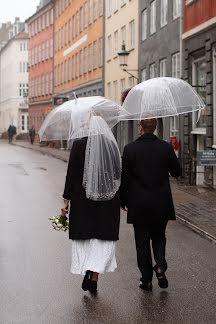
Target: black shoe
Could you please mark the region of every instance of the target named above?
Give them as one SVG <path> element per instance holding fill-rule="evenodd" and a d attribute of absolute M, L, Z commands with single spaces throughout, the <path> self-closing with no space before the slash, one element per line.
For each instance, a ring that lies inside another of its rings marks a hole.
<path fill-rule="evenodd" d="M 148 291 L 152 291 L 152 282 L 141 282 L 139 287 L 144 290 Z"/>
<path fill-rule="evenodd" d="M 92 271 L 87 270 L 82 283 L 82 289 L 85 291 L 89 290 L 91 284 L 91 280 L 93 273 Z"/>
<path fill-rule="evenodd" d="M 90 283 L 89 289 L 87 290 L 89 290 L 91 294 L 96 294 L 97 292 L 97 281 L 95 281 L 91 280 Z"/>
<path fill-rule="evenodd" d="M 164 269 L 163 271 L 162 267 L 158 266 L 160 267 L 157 267 L 154 269 L 158 280 L 158 283 L 159 287 L 164 289 L 168 287 L 168 281 L 165 274 Z"/>

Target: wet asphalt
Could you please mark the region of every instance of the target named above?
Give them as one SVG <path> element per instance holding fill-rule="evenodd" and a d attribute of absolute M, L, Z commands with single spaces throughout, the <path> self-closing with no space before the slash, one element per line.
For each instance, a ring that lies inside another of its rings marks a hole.
<path fill-rule="evenodd" d="M 98 286 L 98 294 L 95 298 L 81 290 L 82 276 L 70 274 L 71 250 L 71 242 L 68 238 L 68 233 L 53 231 L 48 217 L 59 214 L 62 202 L 61 197 L 64 185 L 67 164 L 59 160 L 26 149 L 0 142 L 0 320 L 0 324 L 61 324 L 84 323 L 181 323 L 216 323 L 216 245 L 201 237 L 178 222 L 170 222 L 167 231 L 167 254 L 169 287 L 165 291 L 158 287 L 156 278 L 153 282 L 153 293 L 142 291 L 139 287 L 139 280 L 140 276 L 136 263 L 135 247 L 132 227 L 126 224 L 126 214 L 122 213 L 121 221 L 120 238 L 117 247 L 117 257 L 118 269 L 113 273 L 100 275 Z"/>

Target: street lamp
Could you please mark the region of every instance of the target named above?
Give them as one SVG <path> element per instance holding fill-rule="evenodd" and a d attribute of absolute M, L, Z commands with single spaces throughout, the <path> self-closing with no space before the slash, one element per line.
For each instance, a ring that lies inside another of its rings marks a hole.
<path fill-rule="evenodd" d="M 128 69 L 124 68 L 128 66 L 127 61 L 128 63 L 128 57 L 130 53 L 130 52 L 126 50 L 125 44 L 123 40 L 122 47 L 121 51 L 117 53 L 119 57 L 120 67 L 122 67 L 123 71 L 127 73 L 131 76 L 138 80 L 138 78 L 128 71 L 139 71 L 137 70 L 126 70 Z"/>

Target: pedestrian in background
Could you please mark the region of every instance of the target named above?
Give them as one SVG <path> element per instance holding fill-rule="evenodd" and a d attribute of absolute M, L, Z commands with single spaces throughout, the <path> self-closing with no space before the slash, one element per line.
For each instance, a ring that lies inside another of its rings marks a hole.
<path fill-rule="evenodd" d="M 16 133 L 16 127 L 14 125 L 10 125 L 8 129 L 8 138 L 10 145 L 12 143 L 13 137 Z"/>
<path fill-rule="evenodd" d="M 152 291 L 152 286 L 153 270 L 155 271 L 158 281 L 158 285 L 162 288 L 168 288 L 168 281 L 165 274 L 167 267 L 167 262 L 165 257 L 166 239 L 165 233 L 168 220 L 175 220 L 175 213 L 169 179 L 169 175 L 176 178 L 180 176 L 181 168 L 173 148 L 171 144 L 159 139 L 153 134 L 156 129 L 157 124 L 157 120 L 153 118 L 140 121 L 139 129 L 140 137 L 133 142 L 125 146 L 123 154 L 122 165 L 121 196 L 121 206 L 123 210 L 127 211 L 127 223 L 133 224 L 135 236 L 138 266 L 142 275 L 141 279 L 140 288 L 148 291 Z M 151 248 L 150 241 L 152 241 L 152 246 L 154 258 L 156 263 L 153 268 L 152 263 Z"/>
<path fill-rule="evenodd" d="M 30 141 L 32 145 L 34 142 L 35 136 L 36 134 L 35 129 L 33 124 L 32 126 L 29 130 Z"/>

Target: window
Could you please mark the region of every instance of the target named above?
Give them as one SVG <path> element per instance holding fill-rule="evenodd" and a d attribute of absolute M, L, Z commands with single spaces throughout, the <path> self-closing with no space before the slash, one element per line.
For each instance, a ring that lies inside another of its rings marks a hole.
<path fill-rule="evenodd" d="M 87 2 L 85 2 L 84 7 L 84 28 L 88 27 L 87 26 Z"/>
<path fill-rule="evenodd" d="M 89 44 L 88 49 L 88 70 L 91 71 L 92 69 L 92 44 Z"/>
<path fill-rule="evenodd" d="M 54 12 L 52 8 L 51 10 L 51 24 L 55 23 L 54 22 Z"/>
<path fill-rule="evenodd" d="M 114 56 L 115 58 L 118 54 L 117 55 L 118 51 L 118 31 L 115 31 L 114 36 Z"/>
<path fill-rule="evenodd" d="M 65 27 L 65 45 L 67 45 L 68 39 L 68 25 L 66 22 Z"/>
<path fill-rule="evenodd" d="M 41 32 L 41 17 L 39 17 L 38 20 L 38 32 Z"/>
<path fill-rule="evenodd" d="M 94 20 L 98 19 L 97 18 L 97 0 L 94 0 Z"/>
<path fill-rule="evenodd" d="M 141 70 L 141 81 L 145 81 L 147 79 L 146 74 L 146 69 L 145 68 Z"/>
<path fill-rule="evenodd" d="M 126 0 L 121 0 L 121 4 L 122 6 L 126 4 Z"/>
<path fill-rule="evenodd" d="M 134 77 L 130 77 L 129 80 L 129 84 L 130 88 L 133 88 L 134 86 Z"/>
<path fill-rule="evenodd" d="M 156 0 L 155 0 L 151 3 L 150 14 L 150 33 L 152 34 L 156 32 Z"/>
<path fill-rule="evenodd" d="M 79 65 L 78 57 L 78 53 L 76 53 L 76 62 L 75 66 L 76 70 L 76 77 L 77 79 L 79 74 L 78 71 L 78 63 Z"/>
<path fill-rule="evenodd" d="M 108 0 L 108 17 L 112 15 L 112 0 Z"/>
<path fill-rule="evenodd" d="M 71 40 L 71 20 L 70 18 L 68 25 L 68 41 L 70 44 Z"/>
<path fill-rule="evenodd" d="M 51 38 L 50 41 L 50 57 L 53 58 L 53 38 Z"/>
<path fill-rule="evenodd" d="M 32 23 L 31 27 L 32 31 L 31 33 L 33 37 L 34 35 L 34 24 Z"/>
<path fill-rule="evenodd" d="M 46 73 L 46 95 L 48 95 L 49 91 L 48 92 L 49 82 L 49 75 L 50 74 Z"/>
<path fill-rule="evenodd" d="M 61 15 L 62 9 L 61 4 L 61 0 L 57 0 L 59 1 L 59 17 Z"/>
<path fill-rule="evenodd" d="M 58 33 L 58 50 L 62 49 L 61 48 L 61 30 L 59 30 Z"/>
<path fill-rule="evenodd" d="M 58 66 L 58 85 L 60 85 L 61 72 L 60 69 L 60 63 Z"/>
<path fill-rule="evenodd" d="M 67 60 L 65 60 L 64 65 L 64 82 L 67 82 Z"/>
<path fill-rule="evenodd" d="M 49 10 L 46 14 L 46 27 L 50 26 L 49 25 Z"/>
<path fill-rule="evenodd" d="M 64 7 L 65 2 L 64 4 L 65 0 L 62 0 L 62 11 L 63 13 L 65 8 Z"/>
<path fill-rule="evenodd" d="M 54 73 L 54 84 L 56 88 L 57 85 L 57 66 L 55 66 Z"/>
<path fill-rule="evenodd" d="M 73 16 L 72 19 L 72 26 L 73 30 L 72 34 L 73 40 L 75 37 L 75 16 Z"/>
<path fill-rule="evenodd" d="M 42 18 L 42 28 L 44 31 L 45 27 L 45 15 L 43 15 Z"/>
<path fill-rule="evenodd" d="M 168 0 L 161 0 L 161 14 L 160 21 L 161 27 L 165 26 L 167 23 L 167 18 L 168 4 Z"/>
<path fill-rule="evenodd" d="M 115 12 L 118 11 L 119 7 L 119 0 L 115 0 L 115 6 L 114 10 Z"/>
<path fill-rule="evenodd" d="M 56 18 L 58 18 L 58 0 L 56 0 L 56 4 L 55 2 L 56 8 L 55 6 L 56 14 Z"/>
<path fill-rule="evenodd" d="M 32 98 L 34 98 L 34 79 L 32 79 L 32 92 L 31 90 L 32 94 Z M 19 89 L 19 95 L 22 96 L 22 91 L 23 90 Z M 21 87 L 22 87 L 21 83 L 20 86 Z"/>
<path fill-rule="evenodd" d="M 141 31 L 141 38 L 143 42 L 147 37 L 147 9 L 146 9 L 142 12 L 141 21 L 141 26 L 142 24 Z"/>
<path fill-rule="evenodd" d="M 170 118 L 169 116 L 170 128 L 170 136 L 177 136 L 178 134 L 178 116 L 171 116 Z"/>
<path fill-rule="evenodd" d="M 61 63 L 61 84 L 63 84 L 64 80 L 64 76 L 63 63 Z"/>
<path fill-rule="evenodd" d="M 118 100 L 118 85 L 116 79 L 113 83 L 114 95 L 114 101 L 117 102 Z"/>
<path fill-rule="evenodd" d="M 35 48 L 35 64 L 39 63 L 38 62 L 37 49 L 37 45 Z"/>
<path fill-rule="evenodd" d="M 41 96 L 41 76 L 39 76 L 38 79 L 38 96 Z"/>
<path fill-rule="evenodd" d="M 83 30 L 83 7 L 81 7 L 80 10 L 80 32 L 84 31 Z"/>
<path fill-rule="evenodd" d="M 123 26 L 121 29 L 121 44 L 125 43 L 123 44 L 125 44 L 126 40 L 126 26 Z"/>
<path fill-rule="evenodd" d="M 77 10 L 76 15 L 76 35 L 80 34 L 79 33 L 79 13 Z"/>
<path fill-rule="evenodd" d="M 61 33 L 61 46 L 63 49 L 64 45 L 64 26 L 62 26 Z"/>
<path fill-rule="evenodd" d="M 35 34 L 37 34 L 37 20 L 35 20 Z"/>
<path fill-rule="evenodd" d="M 125 89 L 125 79 L 121 79 L 121 94 Z"/>
<path fill-rule="evenodd" d="M 75 77 L 75 59 L 73 54 L 72 59 L 72 79 L 76 78 Z"/>
<path fill-rule="evenodd" d="M 46 60 L 45 59 L 45 42 L 42 42 L 42 61 Z"/>
<path fill-rule="evenodd" d="M 180 1 L 182 0 L 173 0 L 173 19 L 174 19 L 180 16 L 181 8 L 181 3 Z"/>
<path fill-rule="evenodd" d="M 55 52 L 59 51 L 58 50 L 58 34 L 56 31 L 55 36 Z"/>
<path fill-rule="evenodd" d="M 23 73 L 28 72 L 28 63 L 26 62 L 20 62 L 20 66 L 19 69 L 20 73 Z"/>
<path fill-rule="evenodd" d="M 99 67 L 102 67 L 103 65 L 103 40 L 102 36 L 99 40 Z"/>
<path fill-rule="evenodd" d="M 49 57 L 49 40 L 46 40 L 46 59 L 50 58 Z"/>
<path fill-rule="evenodd" d="M 150 79 L 155 77 L 156 75 L 156 68 L 155 63 L 154 63 L 150 65 Z"/>
<path fill-rule="evenodd" d="M 29 57 L 28 62 L 29 60 L 29 66 L 31 66 L 31 51 L 29 51 Z"/>
<path fill-rule="evenodd" d="M 32 48 L 31 59 L 31 64 L 33 67 L 34 63 L 34 48 Z"/>
<path fill-rule="evenodd" d="M 85 47 L 84 50 L 84 73 L 87 73 L 87 47 Z"/>
<path fill-rule="evenodd" d="M 108 54 L 108 60 L 111 60 L 112 50 L 112 42 L 111 35 L 109 35 L 108 38 L 108 51 L 107 56 Z"/>
<path fill-rule="evenodd" d="M 175 53 L 177 54 L 172 55 L 172 77 L 176 78 L 180 78 L 180 53 Z"/>
<path fill-rule="evenodd" d="M 68 0 L 65 0 L 65 8 L 69 7 L 68 6 Z"/>
<path fill-rule="evenodd" d="M 92 0 L 89 0 L 89 24 L 93 23 L 92 22 Z"/>
<path fill-rule="evenodd" d="M 99 0 L 100 2 L 99 15 L 102 16 L 103 14 L 103 0 Z"/>
<path fill-rule="evenodd" d="M 79 53 L 80 59 L 79 67 L 79 71 L 80 77 L 82 75 L 83 65 L 82 66 L 83 59 L 82 54 L 82 50 L 80 50 L 80 55 Z"/>
<path fill-rule="evenodd" d="M 93 68 L 96 69 L 97 67 L 97 41 L 94 41 L 93 46 Z"/>
<path fill-rule="evenodd" d="M 166 69 L 167 61 L 168 60 L 164 59 L 160 61 L 160 77 L 166 77 Z"/>
<path fill-rule="evenodd" d="M 130 39 L 130 49 L 134 49 L 134 31 L 135 33 L 134 24 L 135 24 L 134 21 L 134 20 L 130 22 L 129 25 Z"/>
<path fill-rule="evenodd" d="M 43 97 L 44 94 L 44 75 L 42 75 L 42 90 L 41 93 Z"/>
<path fill-rule="evenodd" d="M 109 83 L 111 82 L 107 83 L 107 95 L 108 99 L 111 99 L 111 83 Z"/>
<path fill-rule="evenodd" d="M 68 81 L 72 80 L 71 79 L 71 58 L 69 58 L 68 61 Z"/>

